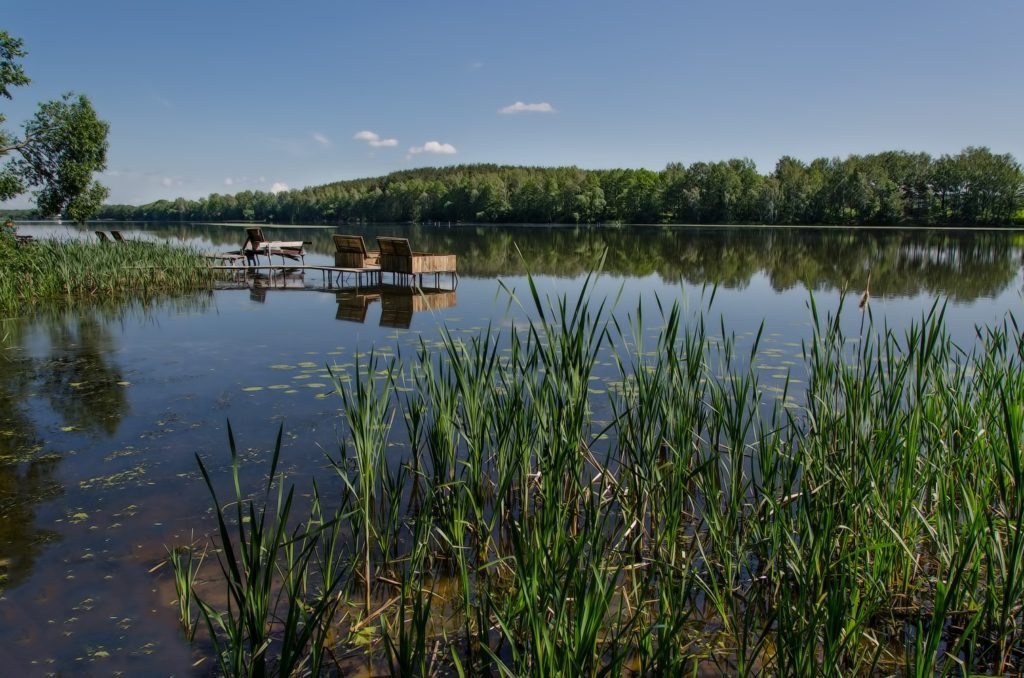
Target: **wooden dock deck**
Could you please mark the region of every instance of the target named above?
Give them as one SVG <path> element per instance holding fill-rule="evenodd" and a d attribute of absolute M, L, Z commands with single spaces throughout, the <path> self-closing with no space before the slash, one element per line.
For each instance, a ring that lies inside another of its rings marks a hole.
<path fill-rule="evenodd" d="M 307 270 L 320 271 L 326 283 L 334 286 L 345 287 L 347 277 L 356 288 L 383 283 L 383 272 L 380 267 L 373 267 L 355 268 L 326 265 L 306 264 L 214 264 L 209 267 L 213 270 L 240 273 L 267 271 L 271 272 L 284 271 L 303 271 Z M 451 274 L 452 289 L 458 286 L 458 275 L 453 270 Z M 440 284 L 440 273 L 434 274 L 436 284 Z M 397 282 L 398 276 L 392 272 L 392 281 Z M 399 276 L 404 280 L 408 276 Z"/>

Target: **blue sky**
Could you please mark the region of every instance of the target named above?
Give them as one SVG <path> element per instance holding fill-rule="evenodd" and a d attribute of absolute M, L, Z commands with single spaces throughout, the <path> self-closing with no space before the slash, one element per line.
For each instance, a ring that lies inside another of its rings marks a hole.
<path fill-rule="evenodd" d="M 664 168 L 665 163 L 749 157 L 765 172 L 785 153 L 803 159 L 902 149 L 940 154 L 980 145 L 1024 159 L 1021 29 L 1024 13 L 1022 0 L 698 1 L 518 0 L 514 2 L 252 2 L 21 0 L 6 5 L 1 28 L 24 39 L 31 86 L 15 90 L 15 101 L 0 100 L 9 125 L 30 116 L 37 102 L 70 90 L 87 94 L 111 128 L 108 170 L 101 180 L 111 188 L 111 201 L 137 204 L 161 198 L 293 188 L 423 166 L 468 163 Z"/>

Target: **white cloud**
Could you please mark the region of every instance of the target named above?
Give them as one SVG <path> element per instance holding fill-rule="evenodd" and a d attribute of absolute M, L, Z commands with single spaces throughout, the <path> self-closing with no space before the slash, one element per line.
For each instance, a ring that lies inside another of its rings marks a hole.
<path fill-rule="evenodd" d="M 287 184 L 282 182 L 274 182 L 270 188 L 270 193 L 276 194 L 290 190 Z"/>
<path fill-rule="evenodd" d="M 534 113 L 552 113 L 556 112 L 552 105 L 546 102 L 534 103 L 526 103 L 518 101 L 513 104 L 505 107 L 498 110 L 498 113 L 503 114 Z"/>
<path fill-rule="evenodd" d="M 165 187 L 170 187 L 174 185 L 174 180 L 170 177 L 163 177 L 161 180 L 161 185 Z"/>
<path fill-rule="evenodd" d="M 367 142 L 372 147 L 393 147 L 398 145 L 398 140 L 393 138 L 382 139 L 378 134 L 368 130 L 357 132 L 353 137 L 353 139 Z"/>
<path fill-rule="evenodd" d="M 312 134 L 312 139 L 319 144 L 325 147 L 329 147 L 331 144 L 331 140 L 321 133 L 317 132 Z"/>
<path fill-rule="evenodd" d="M 231 186 L 235 183 L 232 177 L 226 177 L 224 180 L 224 185 L 227 186 Z"/>
<path fill-rule="evenodd" d="M 409 155 L 426 154 L 449 155 L 457 154 L 457 150 L 453 145 L 446 143 L 442 143 L 435 141 L 428 141 L 422 146 L 414 146 L 409 149 Z"/>
<path fill-rule="evenodd" d="M 470 71 L 476 71 L 482 69 L 484 64 L 480 61 L 474 61 L 469 66 Z"/>

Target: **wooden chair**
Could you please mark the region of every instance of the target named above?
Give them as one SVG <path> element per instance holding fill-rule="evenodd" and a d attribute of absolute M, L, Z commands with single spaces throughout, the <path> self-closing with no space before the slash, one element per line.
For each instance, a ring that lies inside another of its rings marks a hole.
<path fill-rule="evenodd" d="M 109 236 L 103 231 L 95 231 L 95 233 L 99 239 L 101 243 L 108 243 L 112 242 Z"/>
<path fill-rule="evenodd" d="M 380 248 L 380 267 L 382 272 L 390 272 L 394 275 L 418 276 L 421 283 L 423 274 L 431 274 L 450 273 L 454 277 L 457 272 L 457 257 L 453 254 L 438 254 L 419 252 L 413 252 L 408 239 L 402 238 L 378 236 L 377 240 Z"/>
<path fill-rule="evenodd" d="M 282 264 L 285 258 L 304 263 L 304 241 L 268 241 L 259 227 L 246 228 L 247 237 L 243 245 L 242 250 L 250 264 L 258 263 L 258 254 L 265 254 L 268 258 L 268 262 L 271 262 L 271 257 L 275 254 L 282 257 Z"/>
<path fill-rule="evenodd" d="M 254 264 L 258 263 L 258 256 L 265 248 L 264 244 L 266 241 L 261 228 L 246 228 L 246 239 L 243 244 L 241 251 L 246 257 L 248 264 Z"/>
<path fill-rule="evenodd" d="M 111 230 L 110 233 L 114 240 L 122 243 L 127 241 L 123 236 L 121 232 L 117 230 Z"/>
<path fill-rule="evenodd" d="M 336 248 L 335 257 L 335 266 L 339 268 L 348 268 L 361 269 L 379 266 L 380 251 L 368 251 L 362 236 L 356 235 L 348 235 L 334 234 L 333 239 Z"/>

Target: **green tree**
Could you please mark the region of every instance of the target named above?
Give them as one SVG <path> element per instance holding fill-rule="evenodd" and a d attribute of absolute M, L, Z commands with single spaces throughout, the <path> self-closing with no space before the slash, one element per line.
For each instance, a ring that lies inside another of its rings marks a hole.
<path fill-rule="evenodd" d="M 0 170 L 0 200 L 6 200 L 33 189 L 38 210 L 47 215 L 65 214 L 78 221 L 84 221 L 97 212 L 108 195 L 108 190 L 92 178 L 94 173 L 105 169 L 109 125 L 98 118 L 88 98 L 68 93 L 58 100 L 41 103 L 35 115 L 25 123 L 23 136 L 18 136 L 0 127 L 0 159 L 6 160 Z M 30 82 L 18 60 L 26 54 L 22 41 L 0 30 L 0 96 L 12 99 L 10 88 L 24 86 Z M 0 113 L 0 126 L 7 119 Z"/>

